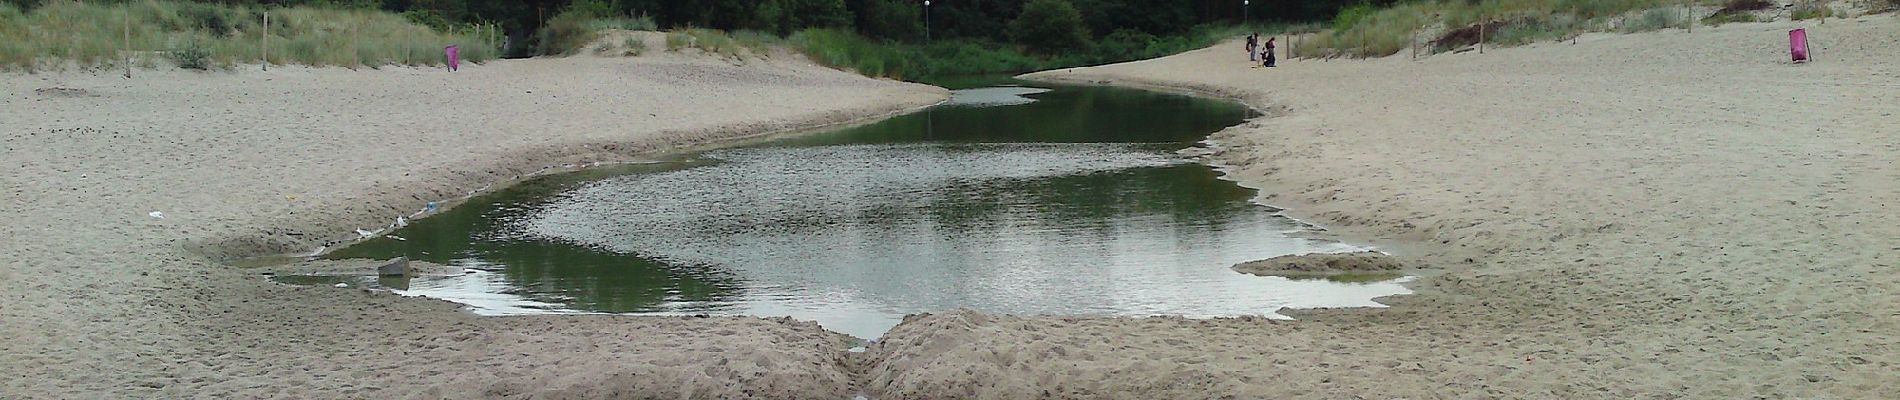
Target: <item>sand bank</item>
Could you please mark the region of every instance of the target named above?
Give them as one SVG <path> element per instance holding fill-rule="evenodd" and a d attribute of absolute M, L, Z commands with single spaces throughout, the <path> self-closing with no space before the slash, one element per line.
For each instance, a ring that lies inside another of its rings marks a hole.
<path fill-rule="evenodd" d="M 0 398 L 242 398 L 571 397 L 722 397 L 843 398 L 852 385 L 840 363 L 848 338 L 806 322 L 752 318 L 476 317 L 447 302 L 328 287 L 293 287 L 271 284 L 256 273 L 216 263 L 237 257 L 311 250 L 324 241 L 416 211 L 429 201 L 453 197 L 548 166 L 574 162 L 631 160 L 674 149 L 753 135 L 890 114 L 942 101 L 948 92 L 928 86 L 870 79 L 817 66 L 797 57 L 740 62 L 656 52 L 646 57 L 503 61 L 451 73 L 429 69 L 343 70 L 287 67 L 229 73 L 141 70 L 129 81 L 109 72 L 0 75 L 0 187 L 7 198 L 0 212 L 0 370 Z"/>
<path fill-rule="evenodd" d="M 1392 308 L 1292 312 L 1303 321 L 1070 318 L 947 313 L 911 318 L 870 351 L 868 387 L 888 397 L 1212 398 L 1886 398 L 1900 394 L 1900 203 L 1900 22 L 1886 14 L 1809 27 L 1818 62 L 1796 66 L 1787 62 L 1786 21 L 1628 35 L 1589 34 L 1577 41 L 1408 60 L 1405 56 L 1363 61 L 1290 61 L 1274 69 L 1250 68 L 1238 42 L 1156 60 L 1031 74 L 1030 79 L 1173 88 L 1236 97 L 1270 115 L 1213 135 L 1240 182 L 1263 188 L 1263 200 L 1349 240 L 1376 240 L 1406 263 L 1442 270 L 1416 284 L 1421 294 L 1389 298 Z"/>

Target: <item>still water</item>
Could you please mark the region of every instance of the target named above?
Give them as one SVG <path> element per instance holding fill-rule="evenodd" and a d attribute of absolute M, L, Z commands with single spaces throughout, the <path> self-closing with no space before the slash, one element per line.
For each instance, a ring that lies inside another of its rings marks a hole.
<path fill-rule="evenodd" d="M 334 253 L 331 258 L 386 258 L 399 256 L 470 268 L 470 275 L 378 281 L 375 277 L 284 277 L 303 283 L 348 282 L 463 302 L 486 314 L 582 312 L 791 316 L 862 338 L 876 338 L 908 314 L 962 308 L 1025 314 L 1178 315 L 1269 315 L 1279 307 L 1374 306 L 1373 297 L 1405 293 L 1401 280 L 1354 283 L 1249 276 L 1228 269 L 1234 263 L 1286 254 L 1361 250 L 1346 244 L 1290 237 L 1304 227 L 1249 201 L 1253 192 L 1217 178 L 1218 172 L 1173 154 L 1219 129 L 1240 123 L 1250 111 L 1234 103 L 1127 89 L 1055 86 L 979 88 L 957 91 L 949 104 L 859 127 L 686 156 L 678 160 L 544 177 L 484 196 L 393 233 Z"/>

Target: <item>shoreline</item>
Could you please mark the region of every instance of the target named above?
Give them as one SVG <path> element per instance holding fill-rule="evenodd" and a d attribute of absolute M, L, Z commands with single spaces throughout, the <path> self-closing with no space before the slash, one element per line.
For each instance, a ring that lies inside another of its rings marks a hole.
<path fill-rule="evenodd" d="M 1818 47 L 1836 58 L 1790 67 L 1782 31 L 1805 24 L 1785 22 L 1726 24 L 1689 33 L 1590 34 L 1573 43 L 1541 43 L 1486 52 L 1361 60 L 1287 60 L 1275 69 L 1250 68 L 1230 43 L 1159 59 L 1027 74 L 1024 79 L 1151 87 L 1236 98 L 1269 114 L 1211 137 L 1226 148 L 1213 156 L 1269 204 L 1327 228 L 1327 234 L 1399 244 L 1398 259 L 1436 271 L 1408 285 L 1416 294 L 1378 299 L 1390 308 L 1298 310 L 1294 322 L 1019 316 L 951 311 L 910 318 L 868 351 L 870 393 L 890 397 L 934 396 L 1091 398 L 1108 396 L 1282 398 L 1636 398 L 1870 398 L 1900 391 L 1891 371 L 1900 351 L 1880 334 L 1900 327 L 1900 303 L 1884 301 L 1900 290 L 1888 239 L 1900 236 L 1900 214 L 1891 211 L 1900 146 L 1890 143 L 1900 99 L 1882 88 L 1900 85 L 1895 76 L 1875 74 L 1900 44 L 1894 15 L 1876 15 L 1807 26 Z M 1015 370 L 1054 371 L 1022 377 Z"/>
<path fill-rule="evenodd" d="M 799 398 L 845 396 L 851 386 L 838 361 L 849 339 L 808 322 L 753 317 L 475 316 L 458 304 L 354 289 L 283 286 L 222 262 L 243 255 L 302 253 L 359 227 L 383 225 L 432 201 L 503 185 L 548 165 L 634 160 L 753 138 L 854 123 L 928 106 L 948 99 L 942 88 L 862 77 L 785 55 L 742 63 L 686 54 L 663 53 L 633 58 L 579 57 L 492 62 L 454 72 L 396 68 L 375 71 L 286 67 L 264 72 L 214 73 L 150 70 L 131 80 L 82 72 L 0 76 L 0 100 L 18 129 L 2 132 L 8 201 L 0 215 L 10 220 L 0 246 L 8 305 L 0 309 L 0 365 L 17 366 L 0 380 L 0 398 L 115 397 L 513 397 L 527 394 L 596 397 L 643 395 Z M 56 86 L 85 90 L 90 96 L 54 96 L 35 89 Z"/>

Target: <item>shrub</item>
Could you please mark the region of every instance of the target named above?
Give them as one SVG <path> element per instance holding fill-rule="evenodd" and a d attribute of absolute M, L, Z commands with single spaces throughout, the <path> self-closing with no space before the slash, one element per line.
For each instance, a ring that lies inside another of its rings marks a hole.
<path fill-rule="evenodd" d="M 1336 31 L 1345 31 L 1350 29 L 1357 25 L 1360 21 L 1373 14 L 1375 10 L 1370 3 L 1363 2 L 1352 6 L 1340 9 L 1333 21 L 1332 27 Z"/>
<path fill-rule="evenodd" d="M 1795 20 L 1801 20 L 1828 17 L 1833 16 L 1833 11 L 1825 5 L 1813 2 L 1802 2 L 1794 8 L 1791 14 L 1791 18 Z"/>
<path fill-rule="evenodd" d="M 1731 23 L 1760 22 L 1753 13 L 1747 12 L 1737 12 L 1723 13 L 1719 12 L 1701 20 L 1703 24 L 1714 26 Z"/>
<path fill-rule="evenodd" d="M 179 68 L 203 70 L 209 69 L 210 52 L 194 41 L 187 44 L 185 46 L 167 53 L 169 56 Z"/>
<path fill-rule="evenodd" d="M 1088 34 L 1080 14 L 1067 0 L 1029 0 L 1018 17 L 1009 23 L 1009 30 L 1011 38 L 1033 50 L 1047 54 L 1068 50 L 1074 50 L 1086 47 L 1088 42 Z"/>
<path fill-rule="evenodd" d="M 625 44 L 626 50 L 625 55 L 630 56 L 636 56 L 643 55 L 648 49 L 646 42 L 638 37 L 630 37 L 626 39 Z"/>

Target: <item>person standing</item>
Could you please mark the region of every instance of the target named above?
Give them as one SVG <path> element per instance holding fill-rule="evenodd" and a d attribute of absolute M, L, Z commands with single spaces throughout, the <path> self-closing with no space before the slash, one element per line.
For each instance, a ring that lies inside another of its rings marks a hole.
<path fill-rule="evenodd" d="M 1255 61 L 1256 54 L 1255 53 L 1258 47 L 1258 33 L 1252 33 L 1247 36 L 1245 45 L 1247 54 L 1250 62 Z"/>

